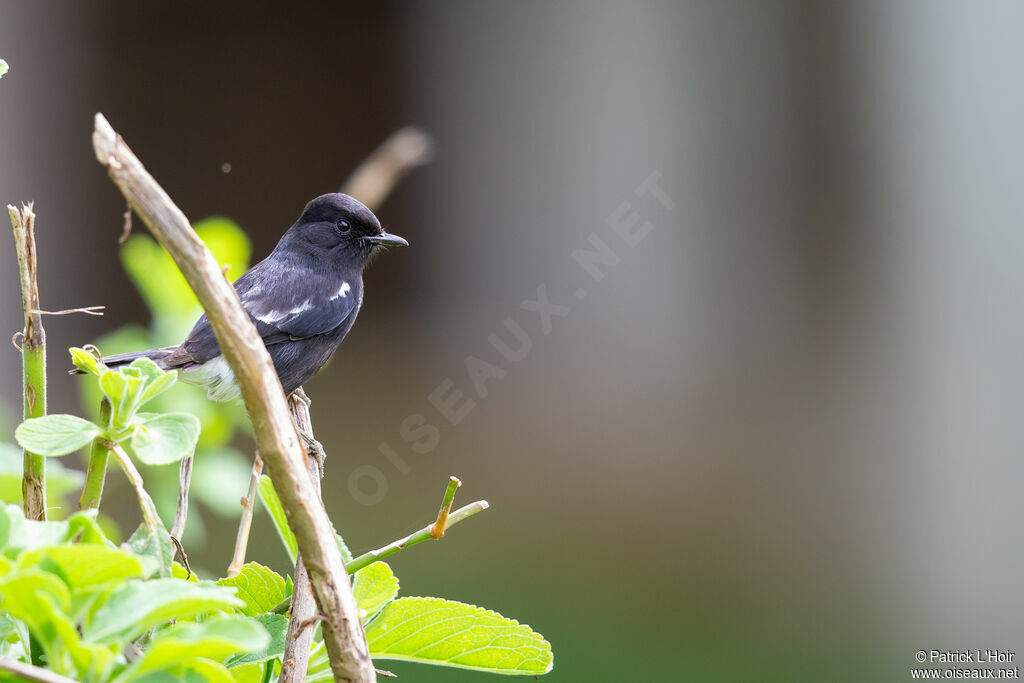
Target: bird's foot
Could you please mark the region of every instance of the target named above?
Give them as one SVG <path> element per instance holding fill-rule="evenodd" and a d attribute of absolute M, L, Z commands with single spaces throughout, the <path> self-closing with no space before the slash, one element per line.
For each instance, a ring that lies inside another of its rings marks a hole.
<path fill-rule="evenodd" d="M 308 409 L 311 405 L 311 400 L 308 396 L 304 391 L 304 389 L 300 386 L 293 391 L 291 395 L 303 403 Z"/>

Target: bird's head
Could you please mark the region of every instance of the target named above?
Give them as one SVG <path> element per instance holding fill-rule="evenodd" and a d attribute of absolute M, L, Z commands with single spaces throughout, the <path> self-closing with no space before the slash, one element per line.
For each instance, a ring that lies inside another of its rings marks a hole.
<path fill-rule="evenodd" d="M 339 193 L 331 193 L 317 197 L 308 203 L 299 218 L 282 239 L 279 248 L 287 243 L 289 247 L 324 257 L 335 263 L 342 263 L 359 266 L 365 265 L 372 253 L 388 246 L 408 246 L 407 240 L 383 230 L 379 221 L 369 208 L 350 196 Z"/>

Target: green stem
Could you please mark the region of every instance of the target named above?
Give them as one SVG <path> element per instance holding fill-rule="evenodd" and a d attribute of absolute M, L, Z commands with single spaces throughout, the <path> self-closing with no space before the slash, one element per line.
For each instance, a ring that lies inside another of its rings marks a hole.
<path fill-rule="evenodd" d="M 346 564 L 346 570 L 351 575 L 375 561 L 381 560 L 402 550 L 428 540 L 439 540 L 439 536 L 434 535 L 435 524 L 433 523 L 407 536 L 380 548 L 366 553 L 355 558 Z M 465 519 L 487 509 L 490 505 L 484 499 L 465 506 L 448 515 L 446 528 L 450 528 Z M 273 608 L 273 612 L 281 614 L 287 614 L 292 599 L 288 597 Z"/>
<path fill-rule="evenodd" d="M 93 440 L 91 447 L 85 483 L 79 504 L 79 510 L 95 509 L 99 507 L 102 495 L 108 458 L 110 454 L 110 443 L 106 438 L 98 437 Z M 111 414 L 111 405 L 108 399 L 103 397 L 100 408 L 100 423 L 105 426 L 109 425 Z"/>
<path fill-rule="evenodd" d="M 428 540 L 439 540 L 439 536 L 434 535 L 435 524 L 431 524 L 404 538 L 395 541 L 381 548 L 366 553 L 355 558 L 346 565 L 348 572 L 352 574 L 375 561 L 383 559 L 404 549 Z M 465 506 L 450 514 L 447 520 L 446 529 L 473 515 L 490 507 L 487 501 L 481 500 Z"/>
<path fill-rule="evenodd" d="M 24 316 L 24 326 L 22 337 L 24 406 L 24 420 L 46 415 L 46 383 L 45 334 L 42 324 L 36 273 L 37 269 L 36 247 L 34 235 L 34 215 L 31 202 L 19 210 L 8 204 L 8 211 L 12 226 L 18 263 Z M 25 450 L 24 455 L 22 488 L 25 514 L 28 519 L 46 520 L 45 457 Z"/>

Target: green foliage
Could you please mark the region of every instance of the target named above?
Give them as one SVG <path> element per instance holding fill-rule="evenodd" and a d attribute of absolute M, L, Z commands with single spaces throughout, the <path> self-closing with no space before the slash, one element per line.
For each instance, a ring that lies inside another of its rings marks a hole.
<path fill-rule="evenodd" d="M 23 451 L 13 445 L 0 442 L 0 501 L 15 503 L 22 503 Z M 84 481 L 84 474 L 79 471 L 66 468 L 59 460 L 52 460 L 46 465 L 47 505 L 51 513 L 58 511 L 64 506 L 64 497 L 79 490 Z"/>
<path fill-rule="evenodd" d="M 233 588 L 172 578 L 144 580 L 144 561 L 127 545 L 118 549 L 95 526 L 95 513 L 79 513 L 62 522 L 37 522 L 25 519 L 19 507 L 10 505 L 0 508 L 0 630 L 4 635 L 2 655 L 43 662 L 49 670 L 85 682 L 162 680 L 168 680 L 233 681 L 227 661 L 268 649 L 274 637 L 262 622 L 233 612 L 245 606 Z M 130 643 L 142 649 L 142 655 L 129 663 L 123 654 Z"/>
<path fill-rule="evenodd" d="M 291 581 L 268 567 L 250 561 L 237 576 L 204 582 L 173 561 L 175 547 L 159 516 L 157 504 L 136 474 L 132 478 L 144 521 L 126 542 L 118 546 L 99 529 L 95 510 L 71 514 L 66 520 L 41 522 L 26 519 L 18 505 L 0 506 L 0 656 L 29 662 L 86 683 L 159 683 L 176 681 L 253 683 L 273 681 L 281 668 L 289 617 L 279 613 L 291 595 Z M 115 371 L 87 350 L 73 348 L 72 361 L 89 379 L 81 385 L 87 407 L 105 405 L 91 420 L 69 415 L 52 415 L 24 421 L 14 435 L 23 448 L 45 456 L 61 456 L 93 443 L 93 452 L 112 452 L 123 459 L 122 446 L 146 467 L 171 464 L 199 449 L 192 492 L 215 512 L 230 514 L 238 512 L 237 498 L 224 494 L 224 482 L 237 479 L 241 485 L 249 473 L 248 460 L 228 445 L 239 427 L 247 424 L 238 405 L 209 403 L 200 393 L 176 385 L 177 373 L 164 371 L 147 358 Z M 373 658 L 406 660 L 505 674 L 538 675 L 552 670 L 551 646 L 529 627 L 482 608 L 436 598 L 398 598 L 399 581 L 387 564 L 378 560 L 354 572 L 353 589 Z M 165 252 L 147 237 L 133 236 L 121 252 L 125 268 L 154 314 L 151 328 L 126 327 L 100 342 L 107 353 L 163 346 L 179 341 L 201 312 L 188 286 Z M 201 236 L 235 277 L 246 270 L 250 254 L 249 241 L 237 226 L 223 219 L 212 219 L 196 226 Z M 293 563 L 297 556 L 297 543 L 270 478 L 259 481 L 259 495 Z M 8 502 L 20 498 L 20 451 L 0 443 L 0 496 Z M 84 483 L 81 473 L 50 465 L 47 494 L 60 498 Z M 332 680 L 322 633 L 315 627 L 307 681 Z M 166 467 L 151 472 L 163 504 L 172 503 L 177 479 Z M 84 487 L 98 502 L 102 470 L 91 468 Z M 340 534 L 336 541 L 347 564 L 353 559 Z"/>
<path fill-rule="evenodd" d="M 527 626 L 480 607 L 436 598 L 400 598 L 389 603 L 366 627 L 371 656 L 376 658 L 414 661 L 487 671 L 495 673 L 539 675 L 549 672 L 554 664 L 550 644 Z"/>
<path fill-rule="evenodd" d="M 0 58 L 0 77 L 6 74 L 9 69 L 8 65 L 6 61 Z"/>
<path fill-rule="evenodd" d="M 75 416 L 58 414 L 25 420 L 16 430 L 15 438 L 23 448 L 46 456 L 60 456 L 77 450 L 98 438 L 114 442 L 126 442 L 139 460 L 150 465 L 161 465 L 176 462 L 194 451 L 200 431 L 200 423 L 195 416 L 185 413 L 140 413 L 139 409 L 175 383 L 176 371 L 166 372 L 146 357 L 138 359 L 119 371 L 110 369 L 86 351 L 75 348 L 71 350 L 72 359 L 78 369 L 97 378 L 101 391 L 112 407 L 110 419 L 99 424 Z"/>
<path fill-rule="evenodd" d="M 284 578 L 266 567 L 255 562 L 251 562 L 244 565 L 238 575 L 218 580 L 217 585 L 236 588 L 238 597 L 246 604 L 239 611 L 248 616 L 256 616 L 270 611 L 287 597 Z"/>

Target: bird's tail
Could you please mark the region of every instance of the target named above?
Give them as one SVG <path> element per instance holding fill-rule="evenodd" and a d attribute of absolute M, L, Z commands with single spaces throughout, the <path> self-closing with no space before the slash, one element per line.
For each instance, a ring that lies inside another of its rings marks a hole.
<path fill-rule="evenodd" d="M 115 368 L 127 365 L 139 358 L 148 358 L 158 363 L 175 349 L 178 348 L 175 346 L 161 348 L 106 356 L 100 361 L 110 368 Z M 80 370 L 74 368 L 68 371 L 71 375 L 83 374 Z"/>

